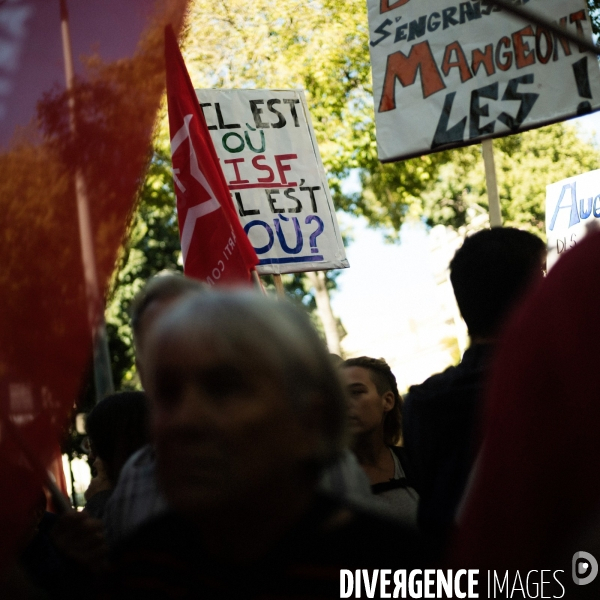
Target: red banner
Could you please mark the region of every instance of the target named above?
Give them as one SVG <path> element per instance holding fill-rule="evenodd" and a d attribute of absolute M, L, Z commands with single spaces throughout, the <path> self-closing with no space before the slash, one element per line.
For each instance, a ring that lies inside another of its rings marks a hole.
<path fill-rule="evenodd" d="M 250 282 L 250 273 L 258 262 L 256 254 L 240 224 L 206 124 L 173 32 L 168 26 L 165 31 L 165 54 L 167 69 L 167 89 L 172 160 L 184 270 L 187 275 L 203 280 L 212 285 L 223 283 Z"/>
<path fill-rule="evenodd" d="M 186 0 L 93 0 L 61 2 L 42 0 L 14 0 L 0 3 L 0 162 L 0 357 L 0 568 L 21 549 L 31 533 L 32 513 L 43 486 L 42 474 L 55 458 L 57 446 L 64 435 L 92 356 L 92 331 L 102 314 L 102 302 L 151 151 L 151 136 L 164 88 L 163 31 L 168 22 L 178 31 L 187 4 Z"/>

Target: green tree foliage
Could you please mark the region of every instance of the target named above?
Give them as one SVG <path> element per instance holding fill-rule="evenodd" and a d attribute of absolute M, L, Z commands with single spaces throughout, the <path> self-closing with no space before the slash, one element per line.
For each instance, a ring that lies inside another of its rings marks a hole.
<path fill-rule="evenodd" d="M 544 235 L 544 213 L 545 189 L 549 183 L 600 167 L 600 153 L 594 145 L 581 139 L 574 126 L 567 123 L 559 123 L 543 128 L 494 140 L 495 159 L 501 206 L 504 224 L 523 228 Z M 406 172 L 397 167 L 398 162 L 372 172 L 363 172 L 363 195 L 371 197 L 373 206 L 379 198 L 380 212 L 376 221 L 397 230 L 409 208 L 426 219 L 430 225 L 442 224 L 457 228 L 467 224 L 472 217 L 488 210 L 488 202 L 483 160 L 480 144 L 424 157 L 423 162 L 435 156 L 436 168 L 430 171 L 432 177 L 429 188 L 417 198 L 406 192 Z"/>
<path fill-rule="evenodd" d="M 115 389 L 139 388 L 139 380 L 137 376 L 129 311 L 133 299 L 150 277 L 163 270 L 182 270 L 179 234 L 175 206 L 175 198 L 172 182 L 170 155 L 164 139 L 158 139 L 145 181 L 141 190 L 139 203 L 129 230 L 127 241 L 122 250 L 115 273 L 106 309 L 106 320 Z M 315 301 L 307 281 L 300 273 L 282 276 L 288 295 L 314 313 Z M 263 279 L 269 293 L 275 293 L 275 287 L 271 277 Z M 335 273 L 329 277 L 329 285 L 335 287 Z M 92 391 L 88 389 L 85 394 L 91 397 Z M 319 327 L 318 319 L 314 318 L 315 324 Z"/>
<path fill-rule="evenodd" d="M 600 0 L 587 0 L 587 3 L 592 23 L 592 29 L 597 36 L 600 32 Z"/>
<path fill-rule="evenodd" d="M 365 0 L 232 0 L 225 2 L 196 0 L 192 3 L 184 45 L 184 56 L 195 87 L 226 88 L 246 87 L 301 88 L 305 90 L 322 157 L 338 209 L 365 216 L 373 226 L 383 226 L 397 232 L 409 212 L 425 216 L 430 224 L 443 223 L 457 228 L 466 223 L 473 212 L 488 210 L 480 145 L 435 154 L 383 166 L 377 159 L 366 7 Z M 141 200 L 131 228 L 131 236 L 122 254 L 107 311 L 116 387 L 136 384 L 131 334 L 127 312 L 131 299 L 149 276 L 165 268 L 179 268 L 179 245 L 168 151 L 168 130 L 163 117 L 151 166 L 141 194 Z M 541 231 L 543 220 L 542 209 L 546 183 L 599 166 L 597 150 L 578 139 L 570 125 L 562 124 L 494 141 L 504 222 Z M 299 275 L 283 276 L 288 293 L 312 309 L 315 305 L 307 281 Z M 351 195 L 342 195 L 340 183 L 351 169 L 360 169 L 363 192 Z M 588 0 L 596 30 L 600 30 L 599 0 Z M 267 277 L 266 285 L 274 288 Z"/>
<path fill-rule="evenodd" d="M 182 270 L 179 263 L 180 246 L 176 214 L 174 210 L 175 202 L 172 184 L 170 155 L 157 144 L 141 193 L 141 199 L 129 230 L 128 241 L 121 253 L 106 311 L 107 330 L 109 335 L 113 374 L 116 388 L 137 387 L 139 383 L 135 372 L 134 361 L 133 339 L 130 325 L 129 310 L 132 299 L 151 276 L 165 269 Z"/>
<path fill-rule="evenodd" d="M 319 144 L 337 206 L 343 210 L 366 217 L 371 224 L 383 226 L 397 232 L 409 211 L 424 215 L 432 223 L 444 223 L 458 228 L 468 217 L 468 207 L 486 206 L 484 178 L 475 179 L 484 172 L 478 145 L 450 152 L 442 152 L 383 166 L 377 159 L 368 38 L 366 4 L 365 0 L 256 0 L 251 3 L 239 0 L 216 4 L 210 0 L 197 0 L 192 6 L 185 55 L 194 83 L 203 87 L 299 87 L 305 89 Z M 593 149 L 578 141 L 566 125 L 558 125 L 549 129 L 495 141 L 500 165 L 503 207 L 507 221 L 539 229 L 544 195 L 542 180 L 551 165 L 554 180 L 557 172 L 573 175 L 571 156 L 583 154 L 590 159 Z M 363 192 L 351 195 L 341 195 L 340 180 L 353 168 L 360 168 Z M 600 0 L 588 0 L 595 31 L 600 30 Z M 526 168 L 535 170 L 537 183 L 519 184 L 519 176 Z M 551 140 L 561 144 L 546 155 Z M 581 165 L 592 165 L 594 161 L 586 160 Z"/>
<path fill-rule="evenodd" d="M 184 53 L 193 82 L 200 87 L 246 87 L 301 88 L 305 90 L 320 150 L 337 207 L 355 214 L 362 214 L 375 223 L 400 225 L 402 210 L 392 210 L 393 219 L 390 223 L 387 218 L 389 197 L 380 198 L 367 194 L 342 196 L 340 182 L 352 168 L 361 168 L 365 173 L 388 172 L 378 161 L 375 134 L 366 0 L 232 0 L 218 4 L 209 0 L 197 0 L 192 6 L 189 29 Z M 402 207 L 411 203 L 429 186 L 441 161 L 437 154 L 427 158 L 404 161 L 393 166 L 401 181 Z"/>

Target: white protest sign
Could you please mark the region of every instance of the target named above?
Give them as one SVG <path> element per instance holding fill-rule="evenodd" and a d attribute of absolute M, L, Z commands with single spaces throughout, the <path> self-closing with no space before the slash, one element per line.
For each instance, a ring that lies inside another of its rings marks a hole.
<path fill-rule="evenodd" d="M 600 70 L 596 58 L 540 26 L 523 22 L 482 0 L 462 2 L 455 0 L 368 0 L 373 87 L 379 159 L 385 163 L 478 142 L 487 138 L 504 136 L 600 109 Z M 527 4 L 527 9 L 591 39 L 591 25 L 584 0 L 515 0 L 515 4 Z"/>
<path fill-rule="evenodd" d="M 332 200 L 317 145 L 304 94 L 301 90 L 196 90 L 239 217 L 260 260 L 257 270 L 260 274 L 277 274 L 349 267 L 338 225 Z"/>
<path fill-rule="evenodd" d="M 546 191 L 546 228 L 548 248 L 547 266 L 549 270 L 562 254 L 582 240 L 590 229 L 600 228 L 600 170 L 595 170 L 590 172 L 563 180 L 547 186 Z"/>

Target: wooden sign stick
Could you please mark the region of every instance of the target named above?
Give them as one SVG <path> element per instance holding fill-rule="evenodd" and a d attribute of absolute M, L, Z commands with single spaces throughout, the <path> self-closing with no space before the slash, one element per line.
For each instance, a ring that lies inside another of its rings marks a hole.
<path fill-rule="evenodd" d="M 502 227 L 502 221 L 497 182 L 492 139 L 482 140 L 482 147 L 484 164 L 489 207 L 490 223 L 490 227 Z"/>
<path fill-rule="evenodd" d="M 266 295 L 266 291 L 260 278 L 260 277 L 255 269 L 254 268 L 251 272 L 252 277 L 255 288 L 261 291 L 263 295 Z"/>
<path fill-rule="evenodd" d="M 281 277 L 282 276 L 278 274 L 274 274 L 273 277 L 277 293 L 278 296 L 283 297 L 285 296 L 285 292 Z"/>

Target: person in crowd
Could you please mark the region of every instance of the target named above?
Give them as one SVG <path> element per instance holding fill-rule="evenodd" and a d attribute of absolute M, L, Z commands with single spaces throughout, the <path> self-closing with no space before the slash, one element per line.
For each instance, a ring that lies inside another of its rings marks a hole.
<path fill-rule="evenodd" d="M 533 283 L 542 278 L 545 261 L 545 245 L 536 235 L 508 227 L 483 230 L 468 237 L 450 262 L 450 278 L 458 306 L 468 329 L 471 343 L 458 365 L 431 377 L 421 384 L 411 387 L 405 399 L 403 436 L 415 487 L 420 497 L 418 512 L 419 526 L 443 546 L 453 527 L 456 511 L 464 491 L 478 448 L 478 428 L 482 389 L 498 335 L 510 314 L 522 299 L 526 291 Z"/>
<path fill-rule="evenodd" d="M 396 380 L 389 366 L 384 360 L 362 356 L 346 360 L 343 364 L 343 376 L 346 384 L 349 401 L 348 417 L 350 433 L 352 437 L 351 447 L 359 462 L 369 479 L 373 493 L 384 500 L 394 516 L 415 526 L 418 498 L 407 477 L 407 459 L 403 448 L 397 445 L 401 440 L 402 417 L 402 399 L 398 391 Z"/>
<path fill-rule="evenodd" d="M 131 457 L 123 469 L 116 488 L 112 494 L 105 511 L 104 520 L 107 542 L 112 547 L 147 519 L 166 510 L 167 504 L 157 485 L 154 447 L 149 443 Z M 191 293 L 206 293 L 207 287 L 196 280 L 176 274 L 160 274 L 148 282 L 135 299 L 131 309 L 131 322 L 134 335 L 137 368 L 142 385 L 146 387 L 146 333 L 161 313 L 173 303 Z M 364 507 L 369 507 L 372 496 L 369 485 L 353 454 L 347 448 L 337 462 L 324 471 L 320 484 L 323 490 L 332 496 L 348 498 Z"/>
<path fill-rule="evenodd" d="M 338 460 L 323 471 L 319 483 L 320 491 L 337 497 L 353 503 L 367 510 L 378 510 L 378 506 L 374 501 L 369 480 L 361 467 L 354 453 L 348 447 L 343 450 Z M 338 369 L 343 365 L 344 361 L 339 355 L 330 352 L 329 357 L 334 367 Z"/>
<path fill-rule="evenodd" d="M 317 483 L 322 470 L 339 456 L 347 444 L 345 395 L 339 377 L 308 317 L 289 303 L 248 292 L 230 291 L 185 297 L 168 309 L 154 323 L 147 342 L 145 367 L 147 390 L 150 400 L 159 482 L 171 509 L 143 525 L 117 548 L 108 598 L 133 597 L 150 589 L 166 598 L 301 597 L 338 598 L 340 593 L 340 569 L 377 568 L 409 569 L 425 564 L 417 534 L 409 528 L 344 505 L 342 501 L 317 493 Z"/>
<path fill-rule="evenodd" d="M 147 415 L 148 409 L 145 393 L 137 391 L 126 391 L 109 395 L 96 405 L 88 415 L 86 421 L 86 426 L 90 447 L 89 461 L 97 472 L 85 494 L 87 502 L 84 509 L 95 518 L 102 518 L 105 506 L 112 493 L 124 464 L 132 454 L 148 443 L 147 424 Z"/>
<path fill-rule="evenodd" d="M 132 455 L 123 468 L 114 490 L 105 508 L 103 519 L 107 543 L 111 547 L 146 520 L 166 509 L 166 503 L 156 484 L 154 448 L 152 444 L 146 444 L 138 451 Z M 142 387 L 146 388 L 146 341 L 147 333 L 153 323 L 166 308 L 187 294 L 204 292 L 207 288 L 203 283 L 174 272 L 163 272 L 151 278 L 134 299 L 131 308 L 131 324 L 133 332 L 137 370 Z"/>
<path fill-rule="evenodd" d="M 31 522 L 26 534 L 27 544 L 20 556 L 19 563 L 30 587 L 29 597 L 36 598 L 36 594 L 42 598 L 61 599 L 67 596 L 73 585 L 85 585 L 89 581 L 88 573 L 58 549 L 53 540 L 53 529 L 58 519 L 57 515 L 46 511 L 47 500 L 45 493 L 40 489 L 36 504 L 31 512 Z M 8 594 L 4 597 L 12 598 L 12 594 Z"/>
<path fill-rule="evenodd" d="M 546 278 L 515 315 L 500 341 L 488 388 L 483 429 L 483 446 L 459 519 L 453 562 L 475 568 L 509 570 L 510 588 L 515 583 L 515 569 L 524 574 L 537 568 L 530 578 L 540 583 L 540 573 L 547 582 L 540 596 L 560 598 L 599 598 L 600 524 L 600 437 L 597 430 L 600 419 L 600 389 L 598 377 L 600 327 L 596 302 L 600 295 L 600 233 L 589 236 L 559 259 Z M 536 595 L 531 585 L 529 595 Z M 587 556 L 574 556 L 585 551 Z"/>
<path fill-rule="evenodd" d="M 87 415 L 86 424 L 89 446 L 89 461 L 96 473 L 85 493 L 87 502 L 82 512 L 70 511 L 60 515 L 52 526 L 50 534 L 53 543 L 62 556 L 67 558 L 74 573 L 91 581 L 106 568 L 108 549 L 104 535 L 103 517 L 125 462 L 148 442 L 148 404 L 144 393 L 139 391 L 127 391 L 109 395 L 100 401 Z"/>
<path fill-rule="evenodd" d="M 58 549 L 82 568 L 95 576 L 106 569 L 108 549 L 141 522 L 165 509 L 164 499 L 156 484 L 153 448 L 151 444 L 146 444 L 136 451 L 123 463 L 126 454 L 131 447 L 127 441 L 122 444 L 114 444 L 110 439 L 111 428 L 127 435 L 115 415 L 113 401 L 105 406 L 106 398 L 88 415 L 87 424 L 88 434 L 92 441 L 92 457 L 97 473 L 87 494 L 88 502 L 84 511 L 80 513 L 73 511 L 61 515 L 52 531 L 52 539 Z M 146 329 L 165 307 L 187 293 L 205 289 L 202 283 L 175 273 L 161 273 L 150 280 L 134 300 L 132 307 L 132 325 L 136 350 L 136 362 L 140 379 L 144 386 L 144 345 Z M 136 439 L 141 437 L 139 426 L 145 418 L 136 418 Z"/>
<path fill-rule="evenodd" d="M 27 524 L 22 530 L 17 549 L 17 559 L 5 573 L 0 573 L 0 598 L 14 599 L 19 598 L 36 599 L 63 599 L 72 591 L 73 586 L 83 588 L 93 579 L 93 573 L 68 548 L 66 552 L 55 540 L 55 533 L 60 521 L 59 515 L 47 511 L 47 497 L 39 482 L 31 477 L 32 473 L 28 465 L 5 465 L 11 470 L 13 485 L 6 493 L 19 493 L 27 489 L 37 488 L 33 495 L 34 503 L 28 506 L 27 514 Z M 85 550 L 94 552 L 99 548 L 92 542 Z M 90 538 L 86 536 L 86 541 L 90 542 Z"/>

